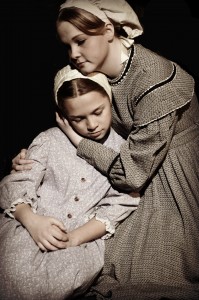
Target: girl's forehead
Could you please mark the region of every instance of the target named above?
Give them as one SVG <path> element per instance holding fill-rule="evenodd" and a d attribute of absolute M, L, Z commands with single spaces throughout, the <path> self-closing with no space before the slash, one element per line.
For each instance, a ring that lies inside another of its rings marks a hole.
<path fill-rule="evenodd" d="M 67 111 L 72 111 L 76 113 L 74 114 L 87 114 L 92 113 L 96 110 L 101 108 L 105 105 L 110 103 L 108 96 L 107 97 L 103 96 L 100 92 L 96 91 L 92 91 L 92 92 L 72 98 L 70 98 L 65 101 L 64 102 L 65 107 L 69 110 Z"/>
<path fill-rule="evenodd" d="M 76 27 L 70 23 L 68 22 L 62 21 L 57 27 L 57 31 L 60 38 L 61 38 L 62 42 L 67 43 L 73 40 L 74 40 L 82 35 L 86 35 Z"/>
<path fill-rule="evenodd" d="M 62 21 L 58 23 L 57 28 L 58 32 L 64 32 L 68 33 L 68 34 L 72 32 L 73 34 L 73 32 L 81 34 L 82 33 L 83 33 L 82 31 L 75 26 L 69 22 L 65 21 Z"/>

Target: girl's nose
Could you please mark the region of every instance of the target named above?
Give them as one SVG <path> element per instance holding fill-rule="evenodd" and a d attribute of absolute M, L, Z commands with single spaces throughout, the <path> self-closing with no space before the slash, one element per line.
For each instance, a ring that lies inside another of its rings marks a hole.
<path fill-rule="evenodd" d="M 89 118 L 87 121 L 87 130 L 90 131 L 94 131 L 98 126 L 98 125 L 97 121 L 93 118 Z"/>
<path fill-rule="evenodd" d="M 70 50 L 70 54 L 69 54 L 71 59 L 75 60 L 76 59 L 80 56 L 80 54 L 78 50 L 78 47 L 74 46 L 72 46 Z"/>

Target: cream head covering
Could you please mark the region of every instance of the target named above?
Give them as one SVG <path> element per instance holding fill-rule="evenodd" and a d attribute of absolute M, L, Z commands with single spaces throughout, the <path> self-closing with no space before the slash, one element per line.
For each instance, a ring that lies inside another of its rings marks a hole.
<path fill-rule="evenodd" d="M 89 75 L 85 76 L 76 69 L 72 69 L 70 65 L 67 65 L 67 66 L 58 71 L 55 77 L 54 82 L 54 90 L 55 100 L 58 105 L 57 94 L 59 89 L 63 84 L 65 81 L 69 81 L 75 79 L 81 78 L 85 78 L 93 81 L 99 84 L 105 90 L 108 95 L 110 99 L 111 102 L 112 100 L 112 93 L 111 88 L 108 82 L 107 78 L 104 74 L 97 72 L 90 73 Z"/>
<path fill-rule="evenodd" d="M 136 14 L 130 5 L 124 0 L 67 0 L 60 6 L 60 10 L 64 8 L 68 8 L 75 7 L 83 9 L 91 13 L 101 19 L 102 21 L 106 22 L 109 20 L 106 18 L 110 18 L 116 22 L 121 24 L 128 36 L 128 38 L 132 39 L 142 34 L 143 33 L 143 29 L 140 23 Z"/>

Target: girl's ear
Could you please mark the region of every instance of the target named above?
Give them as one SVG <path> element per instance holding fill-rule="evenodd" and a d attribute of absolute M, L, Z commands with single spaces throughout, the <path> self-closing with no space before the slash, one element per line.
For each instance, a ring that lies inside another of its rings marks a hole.
<path fill-rule="evenodd" d="M 105 35 L 107 36 L 108 42 L 112 42 L 114 37 L 115 32 L 114 27 L 112 23 L 106 23 L 105 26 Z"/>

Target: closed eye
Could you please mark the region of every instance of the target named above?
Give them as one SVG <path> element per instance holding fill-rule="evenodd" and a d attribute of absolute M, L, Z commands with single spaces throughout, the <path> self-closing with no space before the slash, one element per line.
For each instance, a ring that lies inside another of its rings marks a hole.
<path fill-rule="evenodd" d="M 83 43 L 87 40 L 83 39 L 85 40 L 80 40 L 76 42 L 78 46 L 81 46 L 83 44 L 85 44 Z"/>
<path fill-rule="evenodd" d="M 75 117 L 71 116 L 71 117 L 68 116 L 69 121 L 72 122 L 77 123 L 81 122 L 84 118 L 85 117 L 77 117 L 73 116 Z"/>
<path fill-rule="evenodd" d="M 71 123 L 72 122 L 78 123 L 82 121 L 84 119 L 79 118 L 77 119 L 70 119 Z"/>
<path fill-rule="evenodd" d="M 94 115 L 97 115 L 98 116 L 102 114 L 103 110 L 99 110 L 101 111 L 95 111 Z"/>

